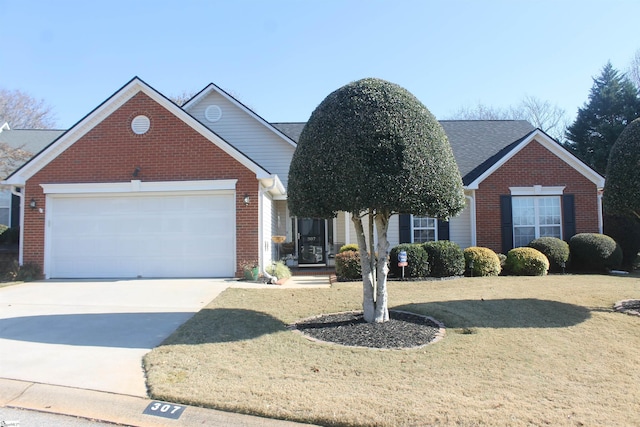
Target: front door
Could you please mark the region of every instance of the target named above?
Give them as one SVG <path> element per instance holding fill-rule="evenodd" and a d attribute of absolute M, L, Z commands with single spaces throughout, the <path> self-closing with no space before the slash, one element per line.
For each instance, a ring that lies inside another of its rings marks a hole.
<path fill-rule="evenodd" d="M 301 218 L 298 222 L 298 263 L 302 265 L 305 264 L 325 264 L 325 219 Z"/>

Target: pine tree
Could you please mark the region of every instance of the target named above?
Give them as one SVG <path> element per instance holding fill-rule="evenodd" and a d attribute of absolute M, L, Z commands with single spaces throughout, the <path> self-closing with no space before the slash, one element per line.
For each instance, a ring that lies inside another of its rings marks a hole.
<path fill-rule="evenodd" d="M 609 153 L 614 143 L 627 124 L 640 116 L 640 98 L 638 90 L 624 74 L 620 74 L 609 62 L 604 66 L 600 76 L 594 79 L 594 83 L 590 91 L 588 102 L 581 108 L 579 108 L 577 118 L 567 130 L 566 136 L 568 140 L 564 145 L 584 162 L 601 174 L 605 174 Z"/>

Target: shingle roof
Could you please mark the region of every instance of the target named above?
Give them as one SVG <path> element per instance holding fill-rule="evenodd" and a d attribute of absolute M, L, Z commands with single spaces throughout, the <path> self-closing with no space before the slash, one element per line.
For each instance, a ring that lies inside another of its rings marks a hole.
<path fill-rule="evenodd" d="M 63 130 L 39 129 L 10 129 L 2 128 L 0 131 L 0 143 L 6 144 L 10 147 L 16 149 L 21 149 L 34 155 L 40 152 L 61 135 L 67 131 Z M 22 166 L 25 162 L 12 162 L 11 169 L 15 170 Z"/>
<path fill-rule="evenodd" d="M 465 186 L 470 183 L 506 154 L 535 129 L 528 121 L 522 120 L 446 120 L 440 122 L 448 137 Z M 297 142 L 305 123 L 271 123 L 278 129 Z"/>
<path fill-rule="evenodd" d="M 17 149 L 21 149 L 34 154 L 39 152 L 65 132 L 65 130 L 35 129 L 17 129 L 5 130 L 7 129 L 0 131 L 0 143 L 5 143 L 11 147 Z"/>

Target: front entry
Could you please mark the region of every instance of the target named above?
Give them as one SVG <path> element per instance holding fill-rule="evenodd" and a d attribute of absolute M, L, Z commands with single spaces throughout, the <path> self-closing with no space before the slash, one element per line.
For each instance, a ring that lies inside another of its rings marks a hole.
<path fill-rule="evenodd" d="M 302 218 L 297 222 L 298 236 L 298 265 L 321 264 L 325 264 L 325 248 L 325 225 L 326 221 L 324 219 Z"/>

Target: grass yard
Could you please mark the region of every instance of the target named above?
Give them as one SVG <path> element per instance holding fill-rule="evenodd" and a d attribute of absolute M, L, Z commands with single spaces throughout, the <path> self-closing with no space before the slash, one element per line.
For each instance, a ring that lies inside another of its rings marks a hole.
<path fill-rule="evenodd" d="M 317 314 L 361 309 L 362 287 L 361 283 L 337 283 L 330 289 L 228 289 L 144 358 L 152 398 L 239 412 L 324 425 L 349 426 L 505 425 L 606 426 L 640 425 L 640 318 L 611 311 L 615 301 L 640 298 L 640 278 L 587 275 L 557 275 L 543 277 L 508 277 L 474 278 L 426 282 L 389 282 L 389 306 L 431 316 L 446 324 L 446 336 L 441 341 L 416 350 L 382 350 L 352 348 L 313 342 L 285 328 L 288 323 Z"/>

